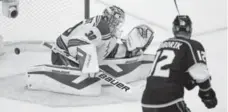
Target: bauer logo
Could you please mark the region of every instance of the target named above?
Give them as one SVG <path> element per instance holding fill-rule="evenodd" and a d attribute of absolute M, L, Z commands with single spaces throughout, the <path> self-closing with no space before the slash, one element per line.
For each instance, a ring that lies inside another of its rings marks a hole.
<path fill-rule="evenodd" d="M 105 74 L 99 74 L 98 77 L 105 80 L 111 84 L 127 92 L 127 91 L 131 90 L 129 89 L 131 88 L 122 83 L 109 76 Z"/>

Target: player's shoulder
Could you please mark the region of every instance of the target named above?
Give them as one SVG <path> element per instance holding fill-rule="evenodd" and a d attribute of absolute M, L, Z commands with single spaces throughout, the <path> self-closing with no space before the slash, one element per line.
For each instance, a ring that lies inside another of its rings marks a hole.
<path fill-rule="evenodd" d="M 202 46 L 201 42 L 198 41 L 193 39 L 183 39 L 188 42 L 189 42 L 189 43 L 193 49 L 204 49 L 203 44 Z"/>
<path fill-rule="evenodd" d="M 92 17 L 88 19 L 86 19 L 84 20 L 84 24 L 89 24 L 93 26 L 91 27 L 96 27 L 100 32 L 102 36 L 104 36 L 110 34 L 110 30 L 109 25 L 107 20 L 104 16 L 100 15 L 98 15 L 93 17 Z"/>
<path fill-rule="evenodd" d="M 96 26 L 100 31 L 102 35 L 106 35 L 110 33 L 110 30 L 109 25 L 107 20 L 104 16 L 100 15 L 98 16 L 96 16 L 96 20 L 97 22 Z"/>
<path fill-rule="evenodd" d="M 191 48 L 196 49 L 204 49 L 203 44 L 202 46 L 201 42 L 198 41 L 193 39 L 189 39 L 178 37 L 175 37 L 168 39 L 168 42 L 170 40 L 182 42 L 183 44 Z"/>

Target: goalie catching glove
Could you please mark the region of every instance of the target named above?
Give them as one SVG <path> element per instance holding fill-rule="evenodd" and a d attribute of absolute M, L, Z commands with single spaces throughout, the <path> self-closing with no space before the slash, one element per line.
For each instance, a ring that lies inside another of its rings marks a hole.
<path fill-rule="evenodd" d="M 127 49 L 130 53 L 130 54 L 134 55 L 141 54 L 139 53 L 144 52 L 151 43 L 154 37 L 154 32 L 149 26 L 142 24 L 144 25 L 141 25 L 137 26 L 130 31 L 125 39 L 122 39 L 122 42 L 126 45 Z"/>

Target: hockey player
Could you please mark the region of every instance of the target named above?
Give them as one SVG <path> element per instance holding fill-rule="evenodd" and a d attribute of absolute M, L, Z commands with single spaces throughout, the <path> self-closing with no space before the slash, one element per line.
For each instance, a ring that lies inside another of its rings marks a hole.
<path fill-rule="evenodd" d="M 155 59 L 151 71 L 151 76 L 148 77 L 146 87 L 143 94 L 142 101 L 142 106 L 143 112 L 190 112 L 190 111 L 185 104 L 183 97 L 184 95 L 184 88 L 186 88 L 191 91 L 195 86 L 199 86 L 199 91 L 198 95 L 204 104 L 208 108 L 214 108 L 217 104 L 217 100 L 216 95 L 210 83 L 211 77 L 208 71 L 205 52 L 204 48 L 200 42 L 191 39 L 192 27 L 192 23 L 188 15 L 177 15 L 173 22 L 173 32 L 175 37 L 167 40 L 163 41 L 157 51 Z"/>
<path fill-rule="evenodd" d="M 117 40 L 119 37 L 119 29 L 123 24 L 125 20 L 125 15 L 124 11 L 120 8 L 116 6 L 110 6 L 104 10 L 103 15 L 96 16 L 86 20 L 82 21 L 73 27 L 70 28 L 64 32 L 61 36 L 57 38 L 56 45 L 67 52 L 80 62 L 79 64 L 79 68 L 83 71 L 83 70 L 87 62 L 86 63 L 85 55 L 80 57 L 80 54 L 84 53 L 88 54 L 89 52 L 96 51 L 89 55 L 98 59 L 99 64 L 103 59 L 110 58 L 129 58 L 138 55 L 142 55 L 145 50 L 150 44 L 153 38 L 153 34 L 154 34 L 153 30 L 146 25 L 140 25 L 135 27 L 131 31 L 126 37 L 126 39 L 122 39 L 123 44 L 117 44 Z M 78 66 L 67 59 L 58 54 L 53 52 L 52 55 L 52 64 L 57 65 L 65 65 Z M 85 70 L 87 72 L 96 72 L 97 69 L 90 71 L 91 67 Z M 87 63 L 96 63 L 97 62 L 93 60 Z M 89 46 L 93 46 L 87 49 L 83 46 Z M 92 66 L 92 69 L 96 67 Z"/>
<path fill-rule="evenodd" d="M 125 19 L 125 15 L 124 11 L 120 8 L 116 6 L 110 6 L 104 10 L 103 15 L 96 16 L 85 20 L 80 22 L 76 25 L 66 30 L 62 35 L 58 37 L 56 43 L 56 47 L 62 49 L 66 54 L 70 55 L 75 58 L 78 63 L 73 62 L 73 61 L 66 58 L 54 50 L 53 50 L 51 59 L 53 65 L 42 65 L 36 66 L 28 70 L 26 87 L 30 89 L 44 90 L 78 95 L 91 96 L 96 96 L 100 95 L 101 91 L 101 86 L 107 84 L 104 82 L 99 80 L 99 78 L 96 78 L 97 74 L 104 75 L 112 75 L 119 80 L 126 82 L 136 81 L 146 77 L 148 74 L 149 70 L 154 58 L 154 55 L 150 55 L 144 56 L 143 53 L 147 48 L 153 40 L 154 34 L 153 30 L 149 26 L 145 25 L 139 25 L 135 27 L 126 35 L 125 39 L 122 39 L 122 43 L 118 43 L 117 40 L 121 40 L 119 37 L 119 29 L 123 24 Z M 141 71 L 139 70 L 144 70 L 141 75 L 137 74 Z"/>
<path fill-rule="evenodd" d="M 140 80 L 145 79 L 148 75 L 155 56 L 153 55 L 147 55 L 143 54 L 152 41 L 154 34 L 153 30 L 146 25 L 141 25 L 134 27 L 122 41 L 122 43 L 116 43 L 114 48 L 109 51 L 111 51 L 104 60 L 101 61 L 98 66 L 107 73 L 126 83 Z M 90 71 L 91 72 L 83 73 L 78 67 L 75 63 L 69 61 L 71 66 L 67 66 L 67 62 L 68 60 L 63 57 L 59 54 L 54 54 L 60 56 L 55 61 L 60 63 L 57 64 L 64 66 L 52 65 L 38 65 L 33 67 L 29 69 L 26 76 L 27 76 L 26 86 L 28 89 L 39 90 L 51 91 L 70 94 L 88 96 L 97 96 L 101 94 L 101 89 L 102 85 L 109 85 L 111 84 L 104 81 L 100 81 L 99 78 L 92 78 L 96 76 L 95 74 L 101 73 L 103 72 L 98 72 L 94 73 Z M 88 50 L 84 52 L 90 51 L 88 53 L 93 51 Z M 63 51 L 68 52 L 67 49 Z"/>
<path fill-rule="evenodd" d="M 81 70 L 84 69 L 86 63 L 94 63 L 97 65 L 96 59 L 97 60 L 98 58 L 98 62 L 104 59 L 112 50 L 115 47 L 117 38 L 116 37 L 119 31 L 119 29 L 123 24 L 125 20 L 125 12 L 120 8 L 116 6 L 110 6 L 103 11 L 103 15 L 99 15 L 85 20 L 80 22 L 76 25 L 70 28 L 64 32 L 61 36 L 57 38 L 56 45 L 60 48 L 64 50 L 71 55 L 77 60 L 79 61 L 79 66 Z M 52 64 L 57 65 L 65 65 L 78 66 L 63 57 L 57 53 L 52 53 Z M 90 62 L 86 62 L 85 55 L 89 56 L 91 56 L 91 60 Z M 90 65 L 91 69 L 87 66 L 89 68 L 85 70 L 94 69 L 94 70 L 91 71 L 94 72 L 98 70 L 93 68 L 97 68 Z M 83 53 L 84 56 L 79 55 Z"/>

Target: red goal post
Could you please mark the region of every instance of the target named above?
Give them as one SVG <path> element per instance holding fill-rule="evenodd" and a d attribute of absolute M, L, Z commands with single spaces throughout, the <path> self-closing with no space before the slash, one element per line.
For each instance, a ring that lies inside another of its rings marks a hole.
<path fill-rule="evenodd" d="M 84 0 L 84 15 L 85 19 L 88 19 L 90 16 L 90 0 Z"/>

